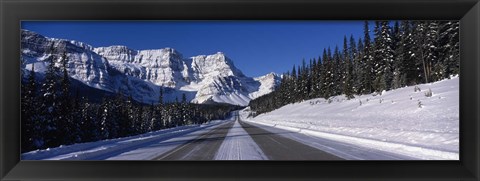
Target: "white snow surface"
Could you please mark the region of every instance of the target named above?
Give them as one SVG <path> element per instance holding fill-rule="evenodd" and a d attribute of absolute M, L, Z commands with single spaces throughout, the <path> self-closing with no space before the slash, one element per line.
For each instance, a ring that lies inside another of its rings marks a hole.
<path fill-rule="evenodd" d="M 267 156 L 263 152 L 246 131 L 242 128 L 237 119 L 232 127 L 228 132 L 226 137 L 215 156 L 215 160 L 268 160 Z"/>
<path fill-rule="evenodd" d="M 247 117 L 249 113 L 249 107 L 242 111 L 243 120 L 301 133 L 307 135 L 375 149 L 418 159 L 435 160 L 459 160 L 459 76 L 454 76 L 449 79 L 427 84 L 416 85 L 422 90 L 414 92 L 414 86 L 406 87 L 390 91 L 386 91 L 381 95 L 367 95 L 357 96 L 349 101 L 343 96 L 330 97 L 331 103 L 323 98 L 307 100 L 299 103 L 289 104 L 271 112 L 259 115 L 255 118 Z M 430 89 L 434 96 L 428 97 L 424 94 Z"/>
<path fill-rule="evenodd" d="M 147 160 L 152 159 L 196 137 L 200 134 L 207 132 L 227 122 L 219 119 L 205 124 L 199 125 L 184 126 L 161 130 L 134 136 L 107 140 L 103 140 L 94 142 L 82 143 L 41 150 L 37 150 L 21 154 L 21 160 Z"/>

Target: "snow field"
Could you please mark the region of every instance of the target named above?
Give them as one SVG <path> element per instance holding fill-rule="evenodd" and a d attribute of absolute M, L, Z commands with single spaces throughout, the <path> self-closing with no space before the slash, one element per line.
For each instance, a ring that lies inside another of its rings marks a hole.
<path fill-rule="evenodd" d="M 279 128 L 347 143 L 368 147 L 421 159 L 446 160 L 459 160 L 459 76 L 429 84 L 416 85 L 421 90 L 414 92 L 415 86 L 406 87 L 390 91 L 383 92 L 382 95 L 364 95 L 348 100 L 343 96 L 331 97 L 330 101 L 322 98 L 309 100 L 298 103 L 290 104 L 269 113 L 262 114 L 254 118 L 246 118 L 247 110 L 243 111 L 243 120 Z M 432 93 L 431 98 L 425 95 L 430 89 Z"/>

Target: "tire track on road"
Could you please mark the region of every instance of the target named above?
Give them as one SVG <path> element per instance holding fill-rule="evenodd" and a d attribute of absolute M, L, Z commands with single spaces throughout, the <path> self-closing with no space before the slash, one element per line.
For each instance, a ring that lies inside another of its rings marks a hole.
<path fill-rule="evenodd" d="M 290 139 L 276 134 L 263 129 L 241 121 L 239 121 L 244 130 L 247 132 L 270 160 L 344 160 L 339 157 L 326 152 Z"/>
<path fill-rule="evenodd" d="M 201 135 L 195 139 L 188 142 L 174 149 L 153 159 L 155 160 L 213 160 L 219 148 L 226 136 L 228 132 L 233 125 L 235 121 L 230 121 L 206 133 Z"/>

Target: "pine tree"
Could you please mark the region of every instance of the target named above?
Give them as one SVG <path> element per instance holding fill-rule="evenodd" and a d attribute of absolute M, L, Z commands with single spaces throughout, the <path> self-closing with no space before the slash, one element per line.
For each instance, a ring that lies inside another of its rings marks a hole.
<path fill-rule="evenodd" d="M 373 84 L 376 92 L 380 92 L 384 90 L 389 90 L 391 82 L 393 78 L 393 72 L 392 68 L 394 52 L 392 48 L 393 44 L 390 27 L 388 21 L 376 21 L 375 32 L 375 47 L 374 60 L 373 58 L 374 64 L 373 71 L 375 76 Z"/>
<path fill-rule="evenodd" d="M 330 52 L 330 47 L 328 50 L 324 49 L 323 54 L 323 59 L 322 57 L 324 68 L 322 71 L 322 80 L 323 86 L 322 84 L 321 92 L 324 98 L 327 99 L 334 94 L 332 93 L 333 87 L 332 89 L 333 81 L 333 69 L 332 65 L 331 56 L 330 58 L 331 53 L 327 53 Z"/>
<path fill-rule="evenodd" d="M 425 43 L 423 46 L 424 51 L 425 49 L 424 62 L 424 72 L 426 78 L 425 81 L 427 83 L 432 81 L 441 79 L 442 75 L 438 75 L 437 77 L 433 77 L 434 75 L 433 71 L 434 67 L 438 62 L 438 53 L 439 45 L 438 47 L 439 34 L 438 29 L 439 29 L 437 21 L 427 21 L 426 24 L 426 33 L 425 31 L 426 39 Z M 441 67 L 440 70 L 438 65 L 437 68 L 438 73 L 442 72 Z"/>
<path fill-rule="evenodd" d="M 405 77 L 405 81 L 403 86 L 416 85 L 418 81 L 418 77 L 419 77 L 418 73 L 416 57 L 418 56 L 416 46 L 416 42 L 414 38 L 413 27 L 411 21 L 402 21 L 400 26 L 400 30 L 402 33 L 400 41 L 400 44 L 397 49 L 398 54 L 397 57 L 397 64 L 402 65 L 403 71 L 400 73 L 402 78 Z"/>
<path fill-rule="evenodd" d="M 348 44 L 349 42 L 348 50 L 349 58 L 351 65 L 351 80 L 352 94 L 356 94 L 358 89 L 357 84 L 357 78 L 358 72 L 357 74 L 358 68 L 357 62 L 358 64 L 357 57 L 358 55 L 356 42 L 353 36 L 354 35 L 351 35 Z"/>
<path fill-rule="evenodd" d="M 316 75 L 317 79 L 315 83 L 317 88 L 316 94 L 317 96 L 315 97 L 323 97 L 324 93 L 323 92 L 324 79 L 323 74 L 324 76 L 323 72 L 325 72 L 324 69 L 324 63 L 320 56 L 317 62 L 317 71 Z"/>
<path fill-rule="evenodd" d="M 117 93 L 117 94 L 113 102 L 114 102 L 114 112 L 115 118 L 113 119 L 117 122 L 118 128 L 118 135 L 123 137 L 131 135 L 132 133 L 131 128 L 132 130 L 132 122 L 130 118 L 129 111 L 130 113 L 130 100 L 125 99 L 122 93 L 118 92 Z"/>
<path fill-rule="evenodd" d="M 324 49 L 322 58 L 314 59 L 306 67 L 304 60 L 302 66 L 294 66 L 291 73 L 284 74 L 279 88 L 273 92 L 251 101 L 250 106 L 252 110 L 257 111 L 256 115 L 273 110 L 286 104 L 312 98 L 321 97 L 328 99 L 332 96 L 342 93 L 348 97 L 354 94 L 368 94 L 374 91 L 378 92 L 426 82 L 436 81 L 449 76 L 458 72 L 458 22 L 416 21 L 396 21 L 392 29 L 388 21 L 376 21 L 374 44 L 370 39 L 368 21 L 364 23 L 364 41 L 360 37 L 357 45 L 352 35 L 350 39 L 350 48 L 345 37 L 343 53 L 339 53 L 338 48 L 333 51 Z M 309 94 L 305 93 L 305 88 L 310 84 Z M 291 98 L 288 93 L 293 93 L 296 97 Z"/>
<path fill-rule="evenodd" d="M 302 82 L 302 75 L 303 73 L 301 68 L 300 65 L 297 65 L 297 76 L 295 80 L 295 86 L 294 93 L 295 91 L 294 98 L 294 102 L 298 102 L 302 100 Z"/>
<path fill-rule="evenodd" d="M 135 135 L 136 133 L 136 124 L 135 120 L 136 118 L 135 113 L 136 115 L 135 105 L 134 105 L 132 96 L 130 95 L 127 100 L 125 106 L 127 117 L 129 124 L 128 122 L 129 127 L 127 127 L 127 131 L 128 135 Z"/>
<path fill-rule="evenodd" d="M 59 93 L 58 106 L 58 120 L 57 124 L 59 129 L 58 136 L 61 140 L 61 144 L 71 144 L 75 142 L 75 138 L 74 129 L 74 123 L 72 111 L 72 104 L 70 101 L 71 96 L 70 93 L 70 82 L 67 69 L 68 58 L 64 50 L 61 57 L 62 65 L 62 69 L 63 75 L 60 81 L 61 89 Z"/>
<path fill-rule="evenodd" d="M 414 84 L 418 84 L 428 82 L 428 78 L 426 75 L 426 71 L 424 70 L 425 64 L 425 59 L 426 51 L 425 53 L 426 35 L 426 22 L 424 21 L 412 21 L 412 30 L 413 42 L 414 42 L 412 46 L 413 53 L 412 54 L 414 60 L 415 66 L 415 79 L 413 80 Z"/>
<path fill-rule="evenodd" d="M 291 99 L 290 103 L 292 103 L 296 102 L 297 90 L 297 81 L 298 83 L 297 78 L 296 67 L 297 66 L 293 65 L 291 77 L 290 88 L 291 92 L 290 94 Z"/>
<path fill-rule="evenodd" d="M 373 68 L 372 63 L 373 59 L 372 52 L 373 51 L 372 47 L 369 33 L 370 31 L 368 27 L 368 21 L 365 21 L 364 26 L 364 41 L 363 45 L 364 47 L 362 54 L 362 66 L 363 64 L 362 71 L 362 76 L 361 85 L 360 89 L 363 94 L 367 94 L 372 93 L 372 89 L 373 71 L 372 73 Z"/>
<path fill-rule="evenodd" d="M 164 116 L 164 108 L 163 93 L 164 95 L 162 86 L 161 88 L 160 86 L 159 97 L 159 101 L 157 106 L 155 110 L 156 111 L 155 116 L 156 114 L 154 126 L 154 130 L 159 130 L 165 127 L 164 119 L 163 114 Z"/>
<path fill-rule="evenodd" d="M 96 123 L 94 112 L 96 110 L 94 106 L 90 103 L 88 99 L 82 96 L 80 106 L 81 104 L 81 122 L 80 126 L 82 131 L 80 136 L 83 143 L 84 142 L 88 142 L 98 140 L 98 135 L 96 134 L 100 131 L 98 131 L 98 127 Z"/>
<path fill-rule="evenodd" d="M 354 98 L 353 93 L 354 95 L 353 84 L 353 72 L 352 59 L 351 52 L 348 46 L 346 35 L 344 38 L 344 51 L 343 55 L 344 61 L 345 62 L 344 65 L 343 89 L 343 93 L 347 98 L 348 99 Z"/>
<path fill-rule="evenodd" d="M 192 124 L 191 117 L 191 113 L 189 105 L 187 101 L 186 94 L 184 93 L 182 94 L 181 109 L 182 123 L 183 125 L 187 125 Z"/>
<path fill-rule="evenodd" d="M 311 74 L 310 78 L 311 82 L 310 81 L 311 86 L 310 95 L 311 93 L 310 98 L 315 98 L 320 97 L 319 93 L 320 87 L 319 83 L 320 81 L 320 77 L 319 66 L 320 60 L 318 60 L 318 64 L 316 59 L 313 59 L 313 61 L 311 67 Z"/>
<path fill-rule="evenodd" d="M 143 132 L 143 127 L 142 127 L 144 120 L 144 112 L 143 105 L 138 104 L 134 107 L 137 108 L 134 110 L 136 110 L 134 114 L 134 124 L 135 134 L 139 134 Z"/>
<path fill-rule="evenodd" d="M 355 64 L 354 62 L 355 82 L 355 89 L 356 89 L 355 93 L 359 95 L 363 93 L 363 82 L 365 78 L 365 72 L 364 67 L 365 69 L 365 64 L 363 61 L 363 51 L 364 49 L 363 42 L 362 38 L 359 38 L 357 46 L 357 53 L 354 60 Z"/>
<path fill-rule="evenodd" d="M 83 131 L 81 128 L 81 124 L 82 118 L 81 113 L 82 107 L 81 103 L 82 104 L 79 91 L 78 88 L 77 88 L 75 92 L 75 95 L 73 100 L 71 112 L 70 112 L 72 120 L 71 131 L 71 139 L 72 143 L 81 143 L 82 141 L 81 132 Z"/>
<path fill-rule="evenodd" d="M 42 123 L 41 124 L 42 128 L 40 128 L 42 136 L 35 139 L 34 144 L 39 148 L 54 147 L 60 145 L 58 134 L 57 124 L 58 120 L 58 110 L 59 106 L 58 104 L 59 100 L 58 95 L 58 84 L 57 80 L 59 80 L 58 75 L 58 71 L 55 65 L 55 49 L 52 43 L 50 50 L 50 55 L 48 59 L 47 58 L 48 63 L 47 68 L 45 75 L 45 80 L 41 87 L 40 93 L 42 94 L 39 107 L 39 115 Z"/>
<path fill-rule="evenodd" d="M 436 52 L 437 58 L 436 62 L 433 66 L 432 75 L 432 81 L 437 81 L 449 77 L 447 76 L 448 66 L 448 62 L 449 54 L 445 52 L 447 52 L 449 46 L 446 40 L 449 35 L 445 36 L 445 31 L 449 30 L 448 25 L 450 21 L 439 21 L 438 24 L 438 33 L 437 46 Z M 453 33 L 455 32 L 450 32 Z"/>
<path fill-rule="evenodd" d="M 333 67 L 333 75 L 332 73 L 333 81 L 333 95 L 339 95 L 343 92 L 344 72 L 345 72 L 343 68 L 344 68 L 343 63 L 338 46 L 336 46 L 334 51 L 333 58 L 333 63 L 332 61 Z"/>
<path fill-rule="evenodd" d="M 402 25 L 398 25 L 400 24 L 396 20 L 393 33 L 394 41 L 394 61 L 392 65 L 393 73 L 393 77 L 391 87 L 393 89 L 399 88 L 407 85 L 406 65 L 406 61 L 408 57 L 408 46 L 409 46 L 407 42 L 410 30 L 408 25 L 409 24 L 402 20 Z"/>
<path fill-rule="evenodd" d="M 110 129 L 111 113 L 112 109 L 111 108 L 111 103 L 105 97 L 98 109 L 97 113 L 99 120 L 99 125 L 98 125 L 100 132 L 100 139 L 106 139 L 111 138 L 110 133 Z"/>
<path fill-rule="evenodd" d="M 459 48 L 459 27 L 460 21 L 447 21 L 442 23 L 440 27 L 441 28 L 439 33 L 440 35 L 441 52 L 441 59 L 445 67 L 445 74 L 444 78 L 448 78 L 450 75 L 454 75 L 459 74 L 460 59 Z"/>
<path fill-rule="evenodd" d="M 34 66 L 33 65 L 29 73 L 26 84 L 22 83 L 21 111 L 22 133 L 22 152 L 33 150 L 38 148 L 35 143 L 35 139 L 41 138 L 42 135 L 40 121 L 37 114 L 38 110 L 37 109 L 38 102 L 37 101 L 37 88 L 35 74 Z"/>

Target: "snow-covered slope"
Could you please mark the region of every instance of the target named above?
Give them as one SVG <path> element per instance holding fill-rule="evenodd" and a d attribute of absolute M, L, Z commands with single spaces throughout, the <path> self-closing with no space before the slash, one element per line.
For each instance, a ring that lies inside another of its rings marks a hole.
<path fill-rule="evenodd" d="M 321 98 L 309 100 L 300 103 L 290 104 L 269 113 L 261 114 L 254 118 L 246 118 L 250 114 L 249 107 L 242 111 L 243 120 L 267 125 L 342 142 L 378 149 L 421 159 L 459 160 L 459 77 L 452 78 L 428 84 L 417 85 L 421 91 L 415 91 L 414 86 L 402 88 L 385 92 L 381 95 L 362 95 L 348 101 L 344 96 L 331 97 L 329 101 Z M 432 97 L 425 96 L 431 89 Z"/>
<path fill-rule="evenodd" d="M 250 100 L 274 90 L 279 81 L 279 76 L 273 73 L 257 78 L 248 77 L 235 67 L 233 61 L 221 52 L 211 55 L 201 55 L 188 58 L 184 58 L 182 54 L 173 48 L 168 48 L 148 50 L 135 50 L 125 46 L 93 47 L 85 43 L 61 39 L 49 38 L 28 30 L 22 30 L 21 39 L 23 63 L 22 68 L 29 69 L 34 65 L 36 71 L 41 73 L 45 71 L 46 61 L 52 55 L 59 57 L 63 51 L 67 50 L 69 76 L 89 86 L 115 93 L 120 92 L 131 96 L 138 101 L 148 103 L 157 102 L 159 93 L 160 87 L 166 88 L 165 101 L 171 101 L 185 93 L 189 101 L 197 103 L 207 103 L 220 102 L 238 105 L 247 105 Z M 52 46 L 57 47 L 55 51 L 51 51 Z M 56 65 L 61 66 L 58 58 Z"/>
<path fill-rule="evenodd" d="M 260 86 L 258 90 L 258 91 L 251 92 L 249 95 L 253 98 L 254 97 L 256 98 L 274 91 L 275 87 L 280 84 L 281 80 L 280 76 L 272 72 L 269 74 L 255 78 L 254 79 L 259 82 L 260 82 Z"/>

